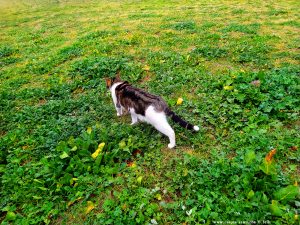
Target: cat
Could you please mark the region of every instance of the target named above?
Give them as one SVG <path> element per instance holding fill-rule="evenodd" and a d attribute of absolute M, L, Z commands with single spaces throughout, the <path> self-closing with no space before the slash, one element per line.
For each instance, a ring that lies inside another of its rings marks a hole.
<path fill-rule="evenodd" d="M 159 131 L 168 137 L 170 142 L 167 147 L 171 149 L 174 148 L 176 144 L 175 137 L 175 132 L 169 124 L 167 120 L 167 116 L 184 128 L 195 131 L 199 131 L 199 127 L 191 124 L 187 122 L 181 118 L 172 111 L 170 109 L 166 103 L 161 97 L 148 93 L 141 89 L 134 87 L 126 81 L 122 81 L 118 75 L 113 78 L 105 78 L 106 83 L 106 87 L 110 90 L 115 107 L 117 112 L 117 116 L 123 115 L 126 111 L 130 113 L 132 121 L 131 126 L 139 122 L 139 121 L 148 123 L 152 125 Z"/>

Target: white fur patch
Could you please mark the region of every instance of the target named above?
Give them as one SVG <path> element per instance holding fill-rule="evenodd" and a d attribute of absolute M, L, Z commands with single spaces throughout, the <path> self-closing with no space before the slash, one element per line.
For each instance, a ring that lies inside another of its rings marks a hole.
<path fill-rule="evenodd" d="M 168 145 L 169 148 L 174 148 L 176 144 L 175 139 L 175 133 L 174 131 L 169 124 L 167 120 L 166 116 L 164 112 L 157 112 L 154 108 L 153 106 L 149 106 L 145 111 L 145 116 L 138 114 L 136 114 L 135 110 L 132 108 L 128 109 L 131 115 L 132 121 L 132 125 L 136 123 L 137 121 L 138 120 L 144 122 L 146 122 L 154 126 L 156 129 L 169 138 L 170 142 Z"/>
<path fill-rule="evenodd" d="M 170 142 L 168 145 L 169 148 L 174 148 L 176 144 L 175 139 L 175 133 L 171 126 L 169 124 L 167 120 L 166 116 L 164 112 L 157 112 L 154 108 L 153 106 L 149 106 L 146 110 L 145 115 L 146 121 L 152 125 L 159 131 L 165 135 L 169 137 Z"/>
<path fill-rule="evenodd" d="M 198 126 L 194 126 L 193 128 L 195 131 L 199 131 L 199 127 Z"/>
<path fill-rule="evenodd" d="M 116 109 L 117 109 L 117 104 L 117 99 L 115 91 L 116 87 L 120 84 L 122 83 L 120 82 L 113 84 L 110 89 L 113 101 Z M 117 115 L 120 116 L 119 114 L 120 114 L 118 111 L 118 109 L 117 111 Z"/>

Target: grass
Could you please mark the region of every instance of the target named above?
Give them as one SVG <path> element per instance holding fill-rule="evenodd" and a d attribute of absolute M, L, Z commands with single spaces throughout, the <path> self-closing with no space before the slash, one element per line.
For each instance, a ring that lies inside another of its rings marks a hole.
<path fill-rule="evenodd" d="M 270 224 L 297 224 L 300 204 L 299 193 L 299 104 L 299 1 L 279 1 L 275 3 L 256 1 L 247 2 L 233 1 L 170 1 L 66 1 L 0 0 L 0 37 L 0 224 L 213 224 L 221 221 L 245 223 L 265 221 Z M 113 76 L 119 71 L 124 79 L 164 98 L 174 111 L 191 122 L 201 126 L 200 133 L 191 133 L 175 125 L 178 146 L 173 150 L 166 149 L 167 139 L 150 126 L 143 124 L 131 127 L 129 117 L 117 118 L 110 96 L 107 92 L 103 78 L 107 76 Z M 180 96 L 184 99 L 183 104 L 178 106 L 176 102 Z M 91 155 L 98 149 L 98 156 L 94 159 Z M 105 143 L 104 148 L 99 147 L 99 143 Z"/>

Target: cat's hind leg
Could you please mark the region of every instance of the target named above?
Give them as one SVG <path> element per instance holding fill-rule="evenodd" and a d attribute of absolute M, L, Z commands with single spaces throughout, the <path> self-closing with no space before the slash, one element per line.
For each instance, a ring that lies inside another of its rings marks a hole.
<path fill-rule="evenodd" d="M 171 126 L 169 124 L 167 120 L 166 121 L 165 123 L 158 124 L 154 126 L 156 129 L 165 135 L 168 136 L 168 137 L 170 141 L 169 145 L 168 143 L 168 148 L 174 148 L 176 144 L 175 139 L 175 133 Z"/>
<path fill-rule="evenodd" d="M 175 133 L 171 126 L 169 124 L 167 120 L 166 116 L 163 112 L 159 112 L 155 111 L 153 107 L 151 106 L 147 109 L 146 113 L 146 117 L 147 121 L 148 122 L 153 125 L 156 129 L 168 137 L 170 142 L 168 145 L 168 148 L 174 148 L 176 144 L 175 137 Z"/>
<path fill-rule="evenodd" d="M 162 133 L 167 136 L 168 136 L 170 143 L 168 144 L 168 148 L 170 148 L 170 149 L 175 147 L 176 143 L 175 138 L 175 133 L 171 126 L 169 125 L 167 120 L 164 121 L 166 122 L 160 122 L 160 124 L 158 124 L 154 125 L 155 128 Z"/>

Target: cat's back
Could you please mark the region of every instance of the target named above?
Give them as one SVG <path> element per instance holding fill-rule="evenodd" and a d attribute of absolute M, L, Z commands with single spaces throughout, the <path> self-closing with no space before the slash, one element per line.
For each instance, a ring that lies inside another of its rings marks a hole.
<path fill-rule="evenodd" d="M 144 110 L 145 109 L 151 105 L 157 110 L 160 111 L 164 111 L 167 107 L 167 105 L 165 101 L 159 96 L 150 93 L 140 88 L 135 87 L 128 83 L 129 82 L 125 82 L 121 84 L 115 89 L 119 92 L 122 93 L 120 97 L 124 99 L 130 100 L 135 105 L 143 106 Z"/>

